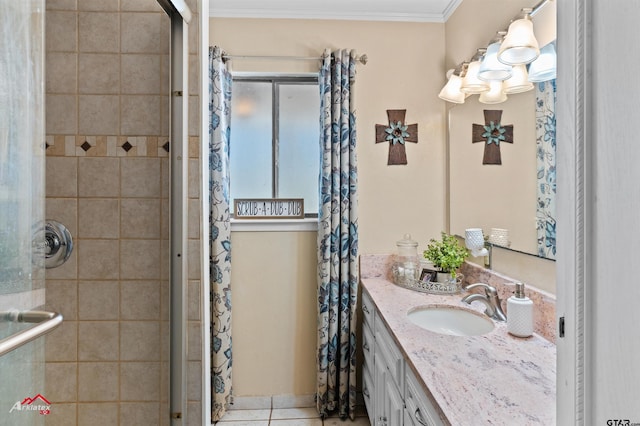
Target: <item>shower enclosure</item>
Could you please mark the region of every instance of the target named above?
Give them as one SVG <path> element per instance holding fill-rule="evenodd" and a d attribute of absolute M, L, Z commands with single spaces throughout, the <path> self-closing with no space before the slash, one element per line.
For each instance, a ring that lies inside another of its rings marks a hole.
<path fill-rule="evenodd" d="M 38 339 L 17 348 L 16 336 L 25 336 L 20 333 L 35 326 L 18 320 L 19 314 L 41 308 L 44 304 L 44 258 L 38 237 L 42 237 L 44 230 L 44 109 L 43 70 L 44 48 L 44 0 L 0 0 L 0 343 L 4 355 L 0 356 L 0 418 L 9 420 L 12 425 L 42 425 L 49 405 L 44 394 L 44 340 Z"/>
<path fill-rule="evenodd" d="M 41 311 L 45 304 L 45 265 L 44 252 L 50 249 L 45 243 L 45 139 L 44 104 L 45 0 L 0 0 L 0 423 L 15 425 L 43 425 L 50 410 L 54 410 L 45 390 L 45 340 L 39 337 L 62 321 L 61 315 Z M 186 402 L 186 340 L 187 224 L 188 136 L 187 132 L 188 60 L 188 23 L 191 19 L 191 12 L 183 0 L 156 0 L 170 18 L 171 43 L 169 64 L 171 79 L 169 92 L 170 122 L 169 183 L 169 222 L 170 236 L 168 253 L 164 261 L 170 265 L 170 380 L 170 406 L 167 413 L 173 426 L 185 424 Z M 79 365 L 72 358 L 67 365 Z M 93 147 L 86 141 L 85 151 Z M 160 424 L 169 423 L 165 416 Z M 50 351 L 47 346 L 47 364 Z"/>

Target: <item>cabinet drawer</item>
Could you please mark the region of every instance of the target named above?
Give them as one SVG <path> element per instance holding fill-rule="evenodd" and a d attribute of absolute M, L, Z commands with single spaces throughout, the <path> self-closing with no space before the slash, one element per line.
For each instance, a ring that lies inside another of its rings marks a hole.
<path fill-rule="evenodd" d="M 400 351 L 397 347 L 393 339 L 384 325 L 383 321 L 377 319 L 376 322 L 376 357 L 375 362 L 382 362 L 386 365 L 389 375 L 394 382 L 400 392 L 404 391 L 405 374 L 404 359 Z"/>
<path fill-rule="evenodd" d="M 362 291 L 362 302 L 363 321 L 363 325 L 367 325 L 370 329 L 370 330 L 374 330 L 374 314 L 375 308 L 373 303 L 370 297 L 366 291 Z"/>
<path fill-rule="evenodd" d="M 373 333 L 371 329 L 367 325 L 363 325 L 362 338 L 362 345 L 364 357 L 364 362 L 369 365 L 373 367 L 374 359 L 374 350 L 375 342 Z"/>
<path fill-rule="evenodd" d="M 363 374 L 362 387 L 362 392 L 365 405 L 369 418 L 375 418 L 375 407 L 373 406 L 374 390 L 374 386 L 373 377 L 368 367 L 363 365 L 362 376 Z"/>
<path fill-rule="evenodd" d="M 444 424 L 439 415 L 437 410 L 422 390 L 416 378 L 411 370 L 407 368 L 405 396 L 404 426 L 439 426 Z"/>

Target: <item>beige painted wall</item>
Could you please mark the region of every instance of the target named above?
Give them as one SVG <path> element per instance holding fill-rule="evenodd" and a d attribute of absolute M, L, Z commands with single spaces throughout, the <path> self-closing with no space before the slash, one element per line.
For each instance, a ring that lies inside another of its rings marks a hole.
<path fill-rule="evenodd" d="M 359 176 L 360 253 L 387 253 L 395 250 L 395 242 L 409 231 L 416 240 L 424 242 L 442 230 L 444 214 L 444 104 L 437 100 L 437 94 L 445 81 L 442 62 L 444 55 L 444 24 L 435 24 L 294 20 L 210 19 L 211 45 L 219 45 L 232 55 L 270 55 L 319 56 L 325 48 L 353 48 L 369 57 L 368 65 L 358 65 L 356 87 Z M 277 395 L 284 394 L 310 395 L 315 392 L 316 305 L 316 233 L 232 232 L 233 251 L 234 391 L 235 396 Z M 386 109 L 407 109 L 407 121 L 419 124 L 420 143 L 407 145 L 408 166 L 387 166 L 388 145 L 375 143 L 375 123 L 387 123 Z M 316 72 L 318 64 L 313 62 L 233 59 L 232 71 L 291 72 Z"/>

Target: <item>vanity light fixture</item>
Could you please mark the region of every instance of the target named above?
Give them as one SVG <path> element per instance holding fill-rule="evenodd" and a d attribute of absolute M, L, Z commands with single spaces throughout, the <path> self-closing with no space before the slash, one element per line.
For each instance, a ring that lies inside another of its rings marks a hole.
<path fill-rule="evenodd" d="M 539 46 L 533 31 L 533 23 L 530 15 L 533 9 L 529 8 L 522 9 L 523 17 L 512 22 L 498 52 L 498 60 L 503 63 L 509 65 L 528 64 L 532 62 L 539 56 L 540 52 Z"/>
<path fill-rule="evenodd" d="M 463 78 L 452 69 L 448 71 L 449 78 L 447 83 L 440 92 L 438 96 L 439 98 L 452 103 L 460 104 L 464 103 L 466 95 L 460 89 L 462 84 Z"/>
<path fill-rule="evenodd" d="M 487 49 L 478 49 L 477 53 L 472 59 L 468 66 L 460 89 L 463 93 L 472 94 L 479 94 L 489 90 L 489 86 L 488 82 L 478 79 L 478 73 L 480 68 L 481 62 L 480 62 Z"/>
<path fill-rule="evenodd" d="M 542 48 L 539 57 L 529 65 L 528 76 L 528 80 L 533 83 L 541 82 L 557 78 L 556 77 L 556 53 L 554 43 L 552 42 Z"/>
<path fill-rule="evenodd" d="M 478 78 L 485 81 L 499 80 L 502 81 L 511 77 L 512 73 L 512 66 L 498 61 L 497 55 L 505 35 L 506 35 L 506 31 L 499 31 L 494 39 L 490 42 L 479 69 L 478 74 Z"/>
<path fill-rule="evenodd" d="M 522 93 L 533 89 L 534 85 L 528 79 L 528 75 L 527 70 L 525 65 L 522 64 L 520 65 L 513 66 L 512 70 L 513 72 L 512 77 L 504 81 L 503 89 L 506 94 Z"/>
<path fill-rule="evenodd" d="M 486 104 L 494 104 L 501 103 L 507 100 L 507 95 L 503 89 L 503 81 L 494 80 L 489 82 L 490 90 L 486 92 L 481 93 L 479 97 L 479 102 Z"/>

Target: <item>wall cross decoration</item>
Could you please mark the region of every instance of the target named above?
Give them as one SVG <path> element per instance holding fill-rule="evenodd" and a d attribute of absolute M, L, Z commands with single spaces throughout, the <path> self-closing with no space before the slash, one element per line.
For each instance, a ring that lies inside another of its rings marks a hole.
<path fill-rule="evenodd" d="M 409 142 L 418 143 L 418 125 L 414 124 L 406 125 L 405 120 L 406 110 L 387 110 L 389 124 L 385 125 L 375 124 L 376 134 L 376 143 L 389 142 L 388 165 L 398 165 L 407 164 L 407 159 L 406 155 L 405 142 Z"/>
<path fill-rule="evenodd" d="M 501 125 L 502 110 L 484 110 L 485 125 L 473 123 L 472 134 L 472 143 L 485 142 L 483 164 L 492 165 L 501 165 L 501 159 L 500 142 L 513 143 L 513 125 Z"/>

